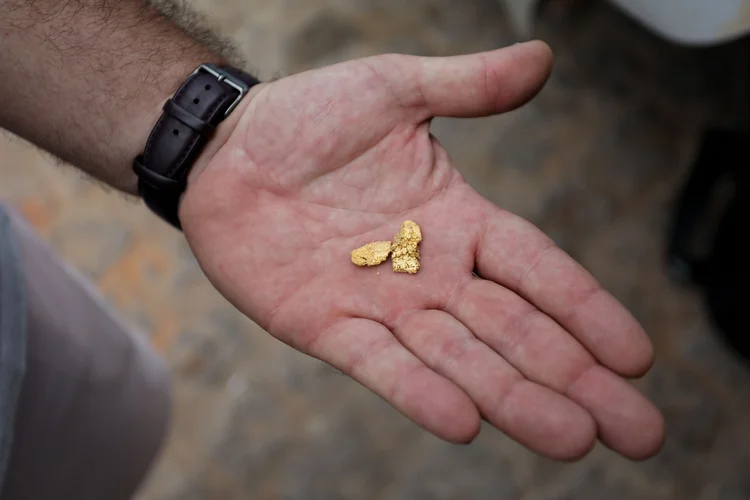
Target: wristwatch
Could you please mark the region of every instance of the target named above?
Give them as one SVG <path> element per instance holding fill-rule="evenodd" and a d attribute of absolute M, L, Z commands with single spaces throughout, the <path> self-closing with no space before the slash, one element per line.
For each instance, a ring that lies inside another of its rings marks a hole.
<path fill-rule="evenodd" d="M 190 75 L 173 96 L 163 105 L 163 113 L 150 134 L 142 154 L 134 159 L 133 168 L 138 178 L 139 194 L 150 209 L 174 227 L 181 230 L 178 212 L 180 199 L 186 187 L 187 178 L 195 160 L 220 123 L 233 111 L 252 87 L 260 83 L 256 78 L 234 67 L 203 64 Z"/>

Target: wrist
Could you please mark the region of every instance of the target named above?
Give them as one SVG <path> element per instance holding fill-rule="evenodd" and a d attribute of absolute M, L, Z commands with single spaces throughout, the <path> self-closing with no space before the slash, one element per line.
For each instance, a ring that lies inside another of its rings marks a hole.
<path fill-rule="evenodd" d="M 227 142 L 236 129 L 245 113 L 245 111 L 258 94 L 269 84 L 262 83 L 251 88 L 249 92 L 232 112 L 216 129 L 215 133 L 205 146 L 197 158 L 188 176 L 186 190 L 197 181 L 202 173 L 216 154 Z"/>
<path fill-rule="evenodd" d="M 124 128 L 129 132 L 120 136 L 122 141 L 123 159 L 122 177 L 115 186 L 129 194 L 138 195 L 138 179 L 133 170 L 132 163 L 134 158 L 143 152 L 151 132 L 161 116 L 164 103 L 172 97 L 182 84 L 200 64 L 211 62 L 222 65 L 223 60 L 214 54 L 202 57 L 198 55 L 177 62 L 162 71 L 158 79 L 153 82 L 150 89 L 139 100 L 137 106 L 133 108 L 131 117 L 123 122 L 133 125 Z"/>
<path fill-rule="evenodd" d="M 191 72 L 178 89 L 161 107 L 161 115 L 153 126 L 140 154 L 135 155 L 132 168 L 137 179 L 137 190 L 148 207 L 167 222 L 181 230 L 179 211 L 182 198 L 191 178 L 195 179 L 229 138 L 240 120 L 243 111 L 258 91 L 256 87 L 262 84 L 256 78 L 235 67 L 201 63 L 198 68 Z"/>

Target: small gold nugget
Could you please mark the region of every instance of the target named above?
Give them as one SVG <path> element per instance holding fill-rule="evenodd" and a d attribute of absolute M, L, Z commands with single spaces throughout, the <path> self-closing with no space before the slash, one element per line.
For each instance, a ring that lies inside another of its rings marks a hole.
<path fill-rule="evenodd" d="M 391 242 L 388 241 L 372 242 L 351 252 L 351 258 L 353 263 L 360 267 L 369 266 L 376 266 L 386 261 L 391 251 Z"/>
<path fill-rule="evenodd" d="M 411 221 L 405 221 L 402 225 L 400 232 L 395 237 L 392 249 L 393 272 L 415 274 L 420 270 L 420 255 L 418 247 L 422 239 L 422 235 L 420 227 L 415 223 Z"/>

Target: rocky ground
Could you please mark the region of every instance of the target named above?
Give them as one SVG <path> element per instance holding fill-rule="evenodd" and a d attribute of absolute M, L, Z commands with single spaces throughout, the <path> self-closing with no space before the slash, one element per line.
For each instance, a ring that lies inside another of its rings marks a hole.
<path fill-rule="evenodd" d="M 606 4 L 587 2 L 573 9 L 554 7 L 542 15 L 536 35 L 551 44 L 558 57 L 548 88 L 527 107 L 505 116 L 474 121 L 438 120 L 433 127 L 470 183 L 496 203 L 535 222 L 585 265 L 641 319 L 656 344 L 658 362 L 653 372 L 638 384 L 665 411 L 670 435 L 660 456 L 643 464 L 630 463 L 600 447 L 581 463 L 562 465 L 540 459 L 489 428 L 469 447 L 451 447 L 424 433 L 366 390 L 323 365 L 282 346 L 227 305 L 205 280 L 181 238 L 135 203 L 109 193 L 69 169 L 57 167 L 15 138 L 0 141 L 0 196 L 18 206 L 38 230 L 67 259 L 87 273 L 128 318 L 146 332 L 173 369 L 176 383 L 176 417 L 168 445 L 140 500 L 338 499 L 541 500 L 659 499 L 734 500 L 750 499 L 750 373 L 716 339 L 698 296 L 667 281 L 662 264 L 664 230 L 674 194 L 689 165 L 703 125 L 741 122 L 750 46 L 744 42 L 702 50 L 675 47 L 661 41 Z M 445 55 L 498 47 L 517 41 L 500 6 L 493 0 L 195 0 L 220 33 L 235 40 L 251 66 L 265 79 L 353 57 L 392 51 L 424 55 Z"/>

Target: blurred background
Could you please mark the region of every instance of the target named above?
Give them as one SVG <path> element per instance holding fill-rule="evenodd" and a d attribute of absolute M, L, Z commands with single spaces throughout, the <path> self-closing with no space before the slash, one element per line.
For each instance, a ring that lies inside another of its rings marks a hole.
<path fill-rule="evenodd" d="M 467 180 L 490 200 L 536 223 L 585 266 L 637 316 L 654 340 L 658 359 L 655 369 L 637 384 L 666 414 L 669 438 L 661 455 L 644 463 L 631 463 L 600 447 L 581 463 L 563 465 L 543 460 L 488 427 L 470 447 L 449 446 L 417 428 L 368 391 L 324 365 L 285 348 L 230 307 L 206 282 L 182 238 L 133 201 L 107 191 L 68 168 L 61 167 L 15 138 L 0 139 L 0 197 L 13 203 L 64 258 L 86 273 L 129 320 L 143 330 L 168 361 L 175 376 L 175 418 L 172 433 L 160 461 L 140 495 L 140 500 L 335 500 L 339 499 L 448 500 L 590 500 L 649 499 L 750 500 L 750 371 L 716 334 L 699 291 L 675 284 L 667 277 L 664 252 L 673 203 L 696 157 L 706 126 L 746 126 L 750 85 L 750 43 L 743 39 L 699 48 L 670 43 L 605 1 L 551 2 L 537 17 L 533 35 L 550 43 L 556 54 L 555 70 L 544 92 L 527 106 L 505 116 L 473 121 L 437 120 L 433 126 Z M 507 10 L 496 0 L 192 0 L 219 33 L 234 40 L 250 65 L 263 79 L 356 57 L 391 51 L 422 55 L 447 55 L 500 47 L 518 41 Z"/>

